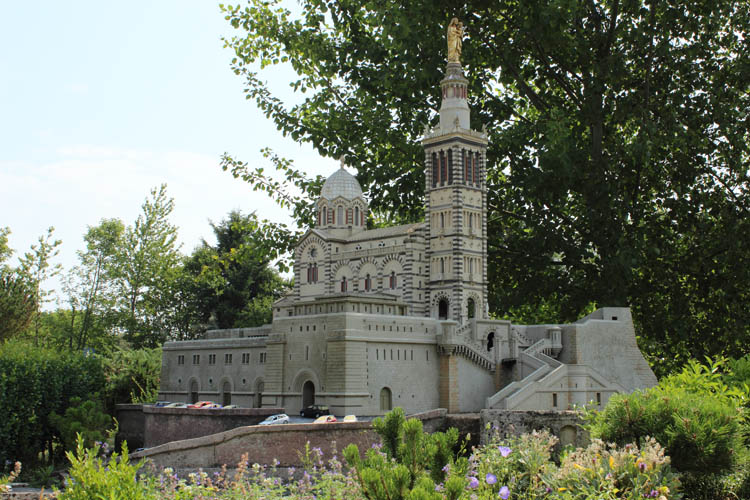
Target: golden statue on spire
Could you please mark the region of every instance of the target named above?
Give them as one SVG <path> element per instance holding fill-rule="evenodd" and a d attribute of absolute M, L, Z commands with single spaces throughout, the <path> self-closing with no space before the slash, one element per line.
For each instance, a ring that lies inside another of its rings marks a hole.
<path fill-rule="evenodd" d="M 464 28 L 463 24 L 455 17 L 451 19 L 447 31 L 448 57 L 448 62 L 460 63 L 461 52 L 462 48 L 462 40 Z"/>

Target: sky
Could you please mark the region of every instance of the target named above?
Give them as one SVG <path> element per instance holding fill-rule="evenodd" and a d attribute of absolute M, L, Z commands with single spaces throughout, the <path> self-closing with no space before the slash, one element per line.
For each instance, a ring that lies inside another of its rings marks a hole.
<path fill-rule="evenodd" d="M 176 204 L 171 220 L 178 228 L 183 253 L 190 253 L 203 239 L 213 242 L 209 221 L 220 222 L 231 210 L 256 211 L 263 218 L 291 224 L 291 218 L 261 193 L 253 192 L 247 184 L 220 169 L 220 155 L 225 152 L 254 166 L 272 167 L 259 150 L 268 146 L 311 175 L 334 173 L 338 163 L 284 137 L 243 93 L 243 81 L 230 70 L 231 51 L 224 48 L 220 37 L 243 33 L 232 29 L 215 2 L 205 0 L 110 2 L 75 0 L 70 2 L 50 1 L 0 3 L 0 227 L 10 227 L 10 246 L 22 255 L 51 226 L 62 243 L 57 261 L 69 270 L 77 262 L 76 251 L 83 248 L 83 234 L 103 218 L 119 218 L 132 225 L 151 189 L 165 183 Z M 296 100 L 288 84 L 295 77 L 291 70 L 278 67 L 260 74 L 287 103 Z M 59 280 L 52 281 L 46 288 L 59 288 Z"/>

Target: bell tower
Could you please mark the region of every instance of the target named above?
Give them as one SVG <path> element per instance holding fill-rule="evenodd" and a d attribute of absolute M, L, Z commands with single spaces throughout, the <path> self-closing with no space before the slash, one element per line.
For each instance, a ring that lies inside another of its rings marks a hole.
<path fill-rule="evenodd" d="M 454 320 L 462 324 L 473 318 L 487 318 L 487 286 L 486 258 L 487 252 L 486 225 L 487 202 L 486 183 L 486 153 L 488 141 L 486 131 L 471 130 L 468 100 L 468 81 L 464 76 L 460 60 L 462 25 L 455 17 L 448 28 L 448 60 L 445 75 L 441 82 L 442 101 L 439 113 L 439 124 L 434 128 L 426 128 L 422 142 L 425 153 L 425 207 L 427 232 L 428 292 L 430 317 Z"/>

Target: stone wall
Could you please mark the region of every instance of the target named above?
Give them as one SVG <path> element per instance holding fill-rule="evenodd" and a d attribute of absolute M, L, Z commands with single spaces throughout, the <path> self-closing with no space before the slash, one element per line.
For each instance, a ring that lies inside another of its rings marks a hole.
<path fill-rule="evenodd" d="M 118 431 L 115 442 L 117 451 L 119 450 L 123 441 L 127 442 L 128 448 L 131 452 L 144 446 L 145 418 L 143 411 L 142 412 L 143 405 L 139 404 L 116 404 L 115 414 L 118 424 Z"/>
<path fill-rule="evenodd" d="M 201 409 L 179 408 L 158 408 L 150 406 L 143 406 L 143 447 L 149 448 L 171 442 L 211 435 L 240 427 L 257 424 L 268 416 L 283 412 L 283 408 L 241 409 Z M 130 449 L 137 449 L 131 445 Z"/>
<path fill-rule="evenodd" d="M 537 430 L 547 429 L 560 440 L 558 447 L 568 445 L 579 447 L 586 446 L 589 442 L 589 435 L 582 427 L 584 422 L 580 414 L 574 411 L 528 411 L 494 410 L 483 409 L 480 413 L 481 445 L 489 442 L 496 429 L 502 437 L 517 436 Z"/>
<path fill-rule="evenodd" d="M 212 435 L 168 443 L 133 454 L 132 458 L 149 458 L 158 469 L 169 467 L 176 469 L 216 468 L 226 464 L 231 468 L 241 461 L 243 454 L 247 454 L 249 463 L 271 464 L 275 458 L 281 467 L 298 467 L 302 465 L 299 453 L 305 449 L 305 445 L 309 442 L 311 448 L 321 448 L 324 460 L 329 460 L 338 450 L 338 456 L 341 460 L 340 450 L 352 443 L 356 444 L 362 453 L 375 443 L 379 442 L 379 438 L 369 422 L 314 424 L 285 424 L 273 426 L 246 426 Z M 408 417 L 422 419 L 426 431 L 431 432 L 443 429 L 446 413 L 443 408 Z"/>

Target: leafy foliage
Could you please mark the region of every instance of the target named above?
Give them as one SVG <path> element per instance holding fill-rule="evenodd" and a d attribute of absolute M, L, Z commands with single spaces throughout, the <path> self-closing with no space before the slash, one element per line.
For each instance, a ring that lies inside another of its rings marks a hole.
<path fill-rule="evenodd" d="M 199 322 L 206 324 L 213 323 L 214 327 L 225 328 L 260 326 L 271 322 L 271 303 L 279 297 L 286 287 L 280 276 L 269 266 L 276 251 L 273 247 L 274 241 L 268 241 L 260 229 L 261 225 L 254 214 L 244 215 L 237 211 L 232 211 L 225 220 L 212 226 L 217 243 L 213 246 L 204 241 L 185 262 L 185 272 L 193 281 L 194 303 Z"/>
<path fill-rule="evenodd" d="M 365 460 L 361 460 L 357 446 L 352 444 L 344 450 L 344 455 L 349 465 L 355 469 L 359 483 L 365 498 L 378 499 L 441 498 L 435 491 L 435 483 L 444 481 L 447 467 L 454 467 L 465 470 L 468 463 L 465 458 L 459 458 L 453 451 L 458 442 L 458 431 L 454 428 L 445 433 L 427 434 L 423 432 L 422 423 L 419 419 L 405 419 L 403 409 L 395 408 L 382 419 L 378 418 L 373 421 L 373 428 L 381 438 L 383 452 L 378 448 L 367 449 Z M 465 485 L 459 477 L 445 481 L 446 498 L 457 499 Z"/>
<path fill-rule="evenodd" d="M 45 450 L 52 451 L 52 443 L 58 433 L 49 419 L 53 412 L 62 413 L 69 407 L 71 398 L 77 397 L 86 399 L 104 388 L 104 374 L 100 359 L 96 357 L 41 348 L 17 341 L 10 341 L 0 345 L 0 406 L 3 410 L 3 416 L 0 420 L 0 464 L 7 460 L 18 460 L 31 465 L 38 463 L 38 454 Z"/>
<path fill-rule="evenodd" d="M 93 395 L 94 399 L 84 400 L 78 397 L 71 398 L 70 405 L 61 416 L 52 411 L 49 419 L 52 426 L 56 428 L 60 435 L 63 444 L 66 450 L 74 450 L 78 439 L 81 439 L 87 448 L 93 447 L 96 442 L 103 442 L 107 436 L 107 431 L 112 428 L 113 419 L 103 411 L 103 407 L 97 395 Z"/>
<path fill-rule="evenodd" d="M 152 190 L 151 195 L 142 206 L 142 212 L 137 218 L 134 225 L 126 228 L 116 258 L 114 274 L 118 290 L 117 295 L 121 302 L 120 307 L 126 329 L 126 338 L 136 347 L 155 347 L 161 344 L 167 336 L 164 317 L 169 311 L 167 305 L 172 297 L 170 285 L 174 282 L 175 271 L 179 258 L 177 239 L 177 228 L 168 221 L 174 207 L 174 200 L 167 195 L 165 184 Z"/>
<path fill-rule="evenodd" d="M 161 372 L 162 352 L 161 348 L 136 350 L 124 349 L 116 349 L 102 359 L 106 376 L 106 385 L 103 393 L 103 397 L 108 413 L 114 414 L 115 404 L 124 403 L 150 403 L 156 400 L 158 392 Z"/>
<path fill-rule="evenodd" d="M 87 250 L 78 252 L 79 264 L 71 270 L 64 285 L 70 308 L 71 316 L 67 339 L 69 348 L 77 350 L 97 344 L 103 344 L 101 340 L 117 322 L 115 309 L 116 301 L 114 282 L 118 263 L 117 256 L 123 241 L 125 226 L 119 219 L 103 219 L 97 226 L 89 227 L 84 237 Z"/>
<path fill-rule="evenodd" d="M 718 398 L 706 394 L 700 395 L 681 389 L 655 388 L 647 391 L 614 396 L 595 421 L 592 430 L 594 435 L 606 441 L 621 444 L 640 441 L 647 436 L 652 436 L 665 446 L 675 468 L 680 471 L 694 474 L 719 473 L 729 470 L 735 463 L 735 450 L 742 446 L 739 415 L 735 407 Z"/>
<path fill-rule="evenodd" d="M 577 319 L 591 304 L 632 306 L 643 345 L 666 371 L 702 355 L 745 355 L 750 337 L 747 317 L 750 190 L 746 165 L 750 162 L 748 68 L 745 34 L 750 32 L 750 5 L 732 0 L 654 3 L 645 1 L 467 2 L 460 4 L 385 1 L 380 3 L 303 1 L 297 18 L 275 1 L 250 0 L 246 6 L 223 5 L 227 20 L 239 33 L 224 42 L 235 53 L 231 69 L 246 81 L 246 93 L 283 133 L 329 157 L 347 155 L 376 212 L 395 213 L 414 222 L 421 217 L 424 174 L 419 140 L 425 123 L 434 123 L 443 64 L 445 27 L 452 16 L 460 17 L 468 30 L 462 57 L 468 74 L 474 128 L 488 125 L 489 243 L 490 306 L 497 313 L 555 313 L 555 321 Z M 293 210 L 300 224 L 310 222 L 305 208 L 317 193 L 300 172 L 278 158 L 270 158 L 288 181 L 274 184 L 270 176 L 226 155 L 222 166 Z M 298 76 L 289 86 L 301 94 L 297 104 L 288 106 L 262 81 L 259 70 L 288 64 Z M 304 191 L 298 198 L 288 194 L 291 185 Z"/>
<path fill-rule="evenodd" d="M 65 454 L 70 462 L 69 478 L 65 488 L 57 496 L 62 500 L 87 500 L 93 498 L 104 498 L 114 500 L 130 500 L 151 499 L 155 498 L 153 485 L 148 481 L 141 481 L 137 480 L 141 463 L 131 463 L 126 444 L 121 454 L 114 453 L 106 465 L 99 455 L 99 446 L 97 445 L 90 449 L 85 449 L 83 437 L 79 436 L 77 440 L 76 451 L 70 451 Z"/>
<path fill-rule="evenodd" d="M 11 269 L 0 267 L 0 319 L 0 341 L 18 336 L 28 329 L 38 310 L 38 305 L 36 291 L 29 281 L 22 275 Z"/>

